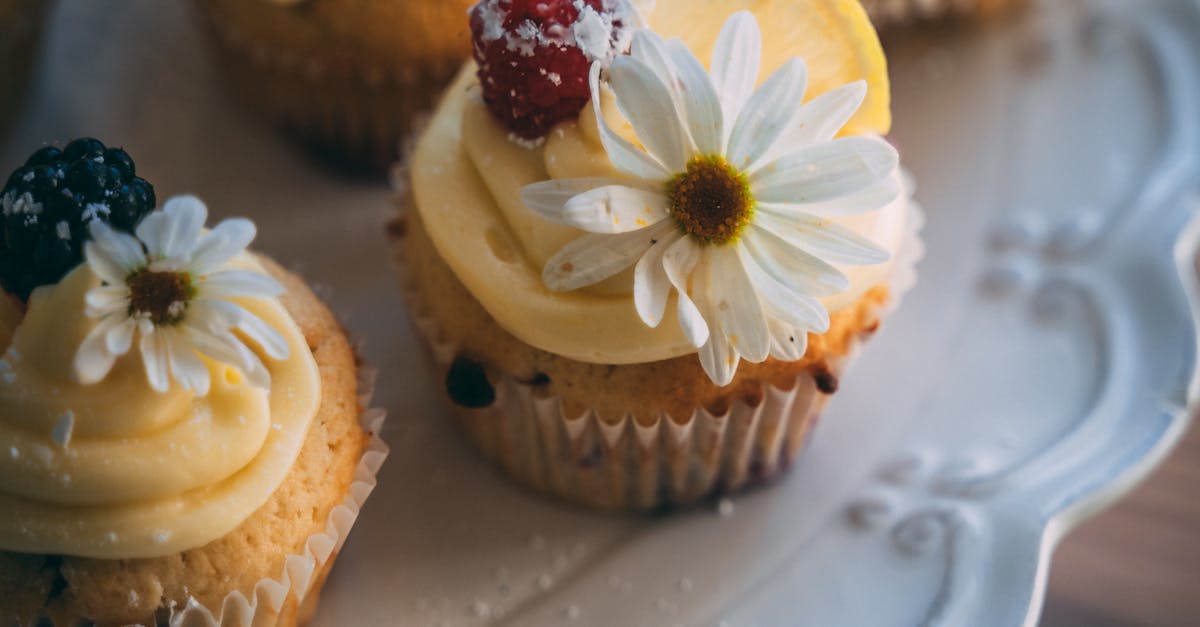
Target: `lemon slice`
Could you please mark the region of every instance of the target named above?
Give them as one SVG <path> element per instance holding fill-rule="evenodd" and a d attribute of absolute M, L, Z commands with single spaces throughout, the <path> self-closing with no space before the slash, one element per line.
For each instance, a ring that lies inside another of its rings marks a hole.
<path fill-rule="evenodd" d="M 763 54 L 759 80 L 763 80 L 792 57 L 802 57 L 808 66 L 809 81 L 806 98 L 810 99 L 842 85 L 861 79 L 867 81 L 868 93 L 861 108 L 842 131 L 843 135 L 887 133 L 891 126 L 890 89 L 886 61 L 878 36 L 859 0 L 658 0 L 647 16 L 651 28 L 665 38 L 680 37 L 705 64 L 709 62 L 719 32 L 730 15 L 741 10 L 748 10 L 757 18 L 763 37 Z"/>

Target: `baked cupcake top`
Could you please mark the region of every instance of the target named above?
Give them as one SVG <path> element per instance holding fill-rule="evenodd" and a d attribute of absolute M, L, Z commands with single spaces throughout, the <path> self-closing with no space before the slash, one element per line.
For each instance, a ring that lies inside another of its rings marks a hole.
<path fill-rule="evenodd" d="M 155 210 L 153 188 L 136 176 L 131 158 L 94 140 L 77 140 L 62 150 L 43 148 L 10 178 L 0 198 L 3 209 L 0 312 L 0 494 L 0 550 L 104 558 L 149 558 L 200 547 L 230 532 L 268 500 L 290 470 L 321 401 L 317 365 L 297 325 L 276 297 L 283 289 L 246 249 L 257 233 L 249 220 L 227 220 L 206 231 L 207 209 L 196 197 L 174 197 Z"/>
<path fill-rule="evenodd" d="M 513 335 L 538 348 L 590 363 L 645 363 L 697 352 L 706 372 L 718 385 L 730 382 L 740 360 L 801 359 L 808 334 L 827 330 L 830 311 L 846 307 L 889 276 L 889 260 L 907 234 L 908 197 L 895 150 L 879 136 L 891 125 L 886 67 L 878 41 L 860 5 L 854 0 L 735 2 L 660 0 L 652 11 L 618 0 L 561 1 L 484 0 L 472 11 L 476 64 L 465 69 L 439 109 L 412 162 L 416 206 L 439 252 L 480 303 Z"/>

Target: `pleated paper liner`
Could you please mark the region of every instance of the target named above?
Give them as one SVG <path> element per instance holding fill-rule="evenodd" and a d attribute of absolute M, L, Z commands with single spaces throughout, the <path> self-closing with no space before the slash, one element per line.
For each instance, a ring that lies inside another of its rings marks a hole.
<path fill-rule="evenodd" d="M 473 409 L 461 406 L 445 396 L 456 424 L 476 449 L 520 483 L 561 500 L 593 508 L 612 510 L 649 510 L 689 504 L 776 478 L 792 465 L 803 448 L 829 398 L 811 374 L 800 373 L 788 388 L 764 385 L 759 403 L 734 400 L 726 411 L 716 414 L 700 407 L 684 420 L 661 415 L 646 424 L 628 416 L 615 422 L 602 419 L 594 410 L 568 414 L 561 398 L 547 395 L 543 387 L 517 379 L 509 373 L 488 369 L 487 375 L 496 397 L 487 407 Z M 877 321 L 898 304 L 900 299 L 916 282 L 915 264 L 924 254 L 918 235 L 924 213 L 913 203 L 907 236 L 889 281 L 890 299 L 867 316 L 861 331 L 844 353 L 830 358 L 829 372 L 839 378 L 846 372 Z M 440 382 L 465 348 L 448 339 L 437 323 L 422 307 L 420 295 L 409 280 L 403 256 L 402 235 L 395 237 L 396 258 L 414 323 Z"/>
<path fill-rule="evenodd" d="M 370 437 L 355 472 L 355 476 L 342 502 L 329 513 L 324 530 L 309 537 L 301 553 L 286 557 L 281 574 L 276 578 L 259 580 L 249 597 L 240 591 L 229 592 L 220 608 L 208 608 L 193 601 L 180 608 L 170 608 L 168 622 L 171 627 L 289 627 L 306 624 L 313 616 L 321 589 L 364 504 L 376 486 L 376 477 L 389 452 L 389 448 L 380 436 L 386 417 L 384 409 L 370 408 L 360 414 L 360 424 Z M 377 371 L 361 366 L 358 375 L 359 407 L 368 408 L 374 392 Z"/>

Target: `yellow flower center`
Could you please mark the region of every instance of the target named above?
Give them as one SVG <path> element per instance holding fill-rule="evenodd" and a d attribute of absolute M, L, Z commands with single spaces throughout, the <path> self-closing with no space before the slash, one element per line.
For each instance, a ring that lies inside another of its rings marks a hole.
<path fill-rule="evenodd" d="M 169 272 L 159 272 L 143 269 L 135 272 L 128 278 L 127 283 L 130 293 L 130 315 L 145 315 L 156 325 L 161 326 L 175 324 L 183 320 L 189 302 L 195 294 L 190 275 L 185 273 Z"/>
<path fill-rule="evenodd" d="M 754 203 L 746 175 L 734 168 L 720 155 L 696 157 L 689 161 L 684 172 L 677 175 L 667 183 L 667 193 L 670 213 L 683 231 L 707 243 L 724 244 L 736 238 L 750 221 L 753 215 Z"/>

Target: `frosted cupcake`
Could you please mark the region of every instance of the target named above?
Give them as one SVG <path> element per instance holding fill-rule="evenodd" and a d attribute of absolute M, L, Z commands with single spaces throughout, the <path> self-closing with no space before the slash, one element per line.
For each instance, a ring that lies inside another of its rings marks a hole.
<path fill-rule="evenodd" d="M 345 160 L 354 165 L 383 171 L 397 159 L 400 142 L 412 132 L 414 120 L 432 107 L 434 100 L 469 53 L 469 36 L 463 17 L 471 0 L 405 1 L 401 0 L 196 0 L 220 53 L 224 67 L 237 91 L 267 118 L 285 127 L 325 156 Z"/>
<path fill-rule="evenodd" d="M 383 417 L 358 405 L 368 386 L 359 383 L 355 358 L 339 325 L 302 282 L 266 258 L 246 251 L 256 232 L 249 220 L 226 220 L 206 231 L 207 208 L 194 197 L 175 197 L 156 211 L 153 188 L 137 176 L 129 155 L 93 140 L 77 140 L 62 150 L 43 148 L 10 177 L 0 197 L 3 214 L 0 286 L 0 513 L 0 624 L 75 625 L 83 624 L 294 625 L 310 616 L 328 571 L 373 483 L 385 449 L 373 435 Z"/>
<path fill-rule="evenodd" d="M 471 13 L 477 59 L 453 83 L 413 156 L 402 218 L 392 231 L 413 315 L 429 346 L 459 426 L 483 453 L 528 486 L 568 501 L 605 509 L 651 509 L 688 503 L 775 477 L 792 464 L 854 355 L 912 279 L 919 213 L 909 197 L 894 149 L 879 137 L 890 125 L 886 68 L 877 38 L 860 4 L 842 1 L 707 2 L 659 0 L 652 14 L 615 0 L 570 3 L 484 0 Z"/>

